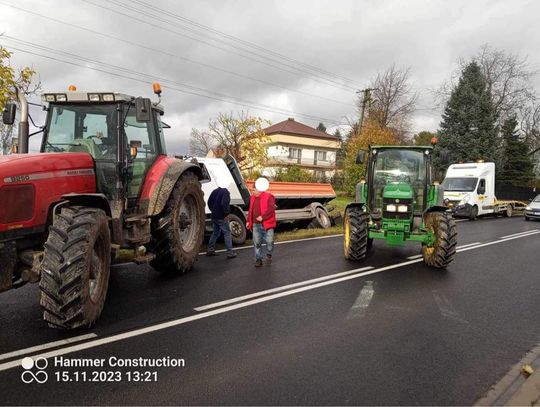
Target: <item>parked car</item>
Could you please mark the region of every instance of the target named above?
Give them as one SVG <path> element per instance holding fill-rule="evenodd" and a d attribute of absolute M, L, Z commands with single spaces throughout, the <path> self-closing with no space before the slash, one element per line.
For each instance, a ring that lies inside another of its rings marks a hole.
<path fill-rule="evenodd" d="M 540 219 L 540 194 L 539 194 L 526 206 L 525 213 L 525 220 L 536 219 Z"/>

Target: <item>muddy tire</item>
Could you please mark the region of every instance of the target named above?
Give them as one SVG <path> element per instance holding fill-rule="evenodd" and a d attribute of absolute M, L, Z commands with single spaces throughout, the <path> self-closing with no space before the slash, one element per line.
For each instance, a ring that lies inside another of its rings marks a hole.
<path fill-rule="evenodd" d="M 434 233 L 435 237 L 435 243 L 431 248 L 423 244 L 422 253 L 424 263 L 429 266 L 437 268 L 445 268 L 453 259 L 456 252 L 457 242 L 457 232 L 455 222 L 451 215 L 445 212 L 431 212 L 425 215 L 425 224 L 426 228 Z"/>
<path fill-rule="evenodd" d="M 198 253 L 204 237 L 205 225 L 205 204 L 201 187 L 197 176 L 191 172 L 187 172 L 180 177 L 172 191 L 162 212 L 153 223 L 154 227 L 152 231 L 153 245 L 156 257 L 150 264 L 159 272 L 176 272 L 183 273 L 191 269 L 198 257 Z"/>
<path fill-rule="evenodd" d="M 365 259 L 367 253 L 369 244 L 368 233 L 368 216 L 361 208 L 351 207 L 346 210 L 344 221 L 344 254 L 346 259 L 357 261 Z"/>
<path fill-rule="evenodd" d="M 229 221 L 229 225 L 231 232 L 232 241 L 234 245 L 240 245 L 244 244 L 247 238 L 247 229 L 245 223 L 238 215 L 232 213 L 228 215 Z"/>
<path fill-rule="evenodd" d="M 311 228 L 321 228 L 326 229 L 330 227 L 331 227 L 332 223 L 331 219 L 329 215 L 325 209 L 318 206 L 315 210 L 315 216 L 308 226 Z"/>
<path fill-rule="evenodd" d="M 111 258 L 111 240 L 108 219 L 103 210 L 85 207 L 66 207 L 56 216 L 53 224 L 49 228 L 49 235 L 44 247 L 44 255 L 40 283 L 40 303 L 44 311 L 43 318 L 50 326 L 67 329 L 92 325 L 99 317 L 103 309 L 108 287 Z"/>
<path fill-rule="evenodd" d="M 476 205 L 472 207 L 471 210 L 469 217 L 470 222 L 471 221 L 475 221 L 477 219 L 478 213 L 478 208 Z"/>

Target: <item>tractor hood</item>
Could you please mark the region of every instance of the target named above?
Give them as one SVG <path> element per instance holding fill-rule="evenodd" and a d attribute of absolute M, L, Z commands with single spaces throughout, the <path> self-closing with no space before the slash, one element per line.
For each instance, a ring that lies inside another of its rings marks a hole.
<path fill-rule="evenodd" d="M 413 199 L 413 190 L 409 183 L 395 182 L 388 184 L 384 187 L 383 196 L 384 198 L 399 199 Z"/>
<path fill-rule="evenodd" d="M 94 169 L 94 163 L 92 157 L 86 153 L 35 153 L 33 154 L 17 154 L 2 156 L 0 158 L 0 185 L 21 182 L 27 182 L 33 179 L 40 179 L 45 174 L 49 174 L 53 175 L 57 172 L 67 171 L 77 169 Z"/>

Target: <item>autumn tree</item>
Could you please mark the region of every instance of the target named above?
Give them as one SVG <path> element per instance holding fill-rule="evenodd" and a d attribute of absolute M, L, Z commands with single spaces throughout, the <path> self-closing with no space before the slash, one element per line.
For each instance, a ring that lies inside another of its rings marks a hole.
<path fill-rule="evenodd" d="M 14 68 L 11 66 L 10 59 L 13 54 L 6 49 L 0 46 L 0 111 L 2 111 L 6 103 L 11 100 L 16 100 L 15 88 L 27 95 L 36 94 L 41 88 L 41 82 L 33 82 L 36 75 L 35 69 L 28 67 Z M 15 126 L 8 126 L 0 122 L 0 151 L 4 154 L 11 152 L 11 147 Z"/>
<path fill-rule="evenodd" d="M 389 128 L 393 130 L 398 138 L 404 139 L 407 132 L 410 126 L 410 119 L 415 110 L 415 106 L 418 96 L 413 90 L 409 82 L 410 78 L 410 68 L 399 68 L 393 65 L 384 72 L 379 74 L 370 83 L 371 92 L 369 100 L 365 102 L 369 120 L 381 128 Z M 359 109 L 362 109 L 363 94 L 357 103 Z"/>
<path fill-rule="evenodd" d="M 413 141 L 414 145 L 427 146 L 431 145 L 432 140 L 434 137 L 437 138 L 437 133 L 426 131 L 420 131 L 420 132 L 414 135 L 413 137 Z"/>
<path fill-rule="evenodd" d="M 356 185 L 365 175 L 366 163 L 362 165 L 356 164 L 356 158 L 360 150 L 367 150 L 370 145 L 395 145 L 399 142 L 394 132 L 387 128 L 382 128 L 376 121 L 368 121 L 360 133 L 353 134 L 348 142 L 346 154 L 344 162 L 344 190 L 350 193 L 354 193 Z"/>
<path fill-rule="evenodd" d="M 242 172 L 249 175 L 266 164 L 267 158 L 267 153 L 266 144 L 269 140 L 263 130 L 263 126 L 268 125 L 269 122 L 258 117 L 251 116 L 246 112 L 241 112 L 235 113 L 219 113 L 218 117 L 209 121 L 208 129 L 201 130 L 193 129 L 191 135 L 190 146 L 200 148 L 201 153 L 207 148 L 213 148 L 217 156 L 222 157 L 229 154 L 235 158 Z"/>

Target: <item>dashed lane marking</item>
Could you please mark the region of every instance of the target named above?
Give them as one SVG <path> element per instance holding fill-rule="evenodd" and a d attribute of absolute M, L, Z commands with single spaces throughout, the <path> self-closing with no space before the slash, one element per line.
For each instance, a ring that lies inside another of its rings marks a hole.
<path fill-rule="evenodd" d="M 93 339 L 86 342 L 34 355 L 34 357 L 39 357 L 47 359 L 57 356 L 69 354 L 132 338 L 170 328 L 198 320 L 240 309 L 291 295 L 342 282 L 406 266 L 420 262 L 423 259 L 415 259 L 367 271 L 361 273 L 361 268 L 349 270 L 352 274 L 326 281 L 268 295 L 210 310 L 193 315 L 117 334 L 106 337 Z M 519 235 L 505 239 L 501 239 L 494 241 L 459 249 L 457 252 L 461 252 L 478 249 L 482 247 L 504 243 L 516 239 L 528 236 Z M 4 371 L 10 369 L 21 366 L 22 358 L 17 359 L 0 364 L 0 371 Z M 534 234 L 540 233 L 539 231 Z"/>

